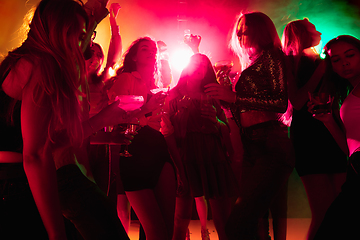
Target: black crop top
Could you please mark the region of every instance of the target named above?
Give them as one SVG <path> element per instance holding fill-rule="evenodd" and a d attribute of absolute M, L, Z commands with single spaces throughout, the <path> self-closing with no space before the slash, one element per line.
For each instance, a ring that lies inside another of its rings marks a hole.
<path fill-rule="evenodd" d="M 23 144 L 21 131 L 20 118 L 20 113 L 21 101 L 15 100 L 7 95 L 6 95 L 4 91 L 0 89 L 0 147 L 0 151 L 10 151 L 15 152 L 22 153 L 23 148 Z"/>

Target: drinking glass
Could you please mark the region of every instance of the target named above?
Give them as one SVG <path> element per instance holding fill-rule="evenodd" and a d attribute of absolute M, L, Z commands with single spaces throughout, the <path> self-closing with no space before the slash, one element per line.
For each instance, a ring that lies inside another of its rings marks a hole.
<path fill-rule="evenodd" d="M 169 94 L 170 87 L 166 87 L 168 88 L 158 88 L 152 89 L 149 91 L 153 94 L 156 94 L 160 92 L 162 93 L 160 94 L 167 95 Z M 164 112 L 163 106 L 160 110 L 160 114 L 163 114 Z"/>
<path fill-rule="evenodd" d="M 137 129 L 138 131 L 139 126 L 138 124 L 128 123 L 125 131 L 124 134 L 128 134 L 135 135 L 137 134 Z M 122 153 L 121 151 L 119 155 L 123 157 L 132 157 L 132 155 L 129 151 L 128 148 L 128 144 L 126 144 L 124 149 Z"/>
<path fill-rule="evenodd" d="M 139 109 L 144 104 L 144 100 L 143 96 L 131 95 L 119 95 L 114 99 L 116 100 L 120 100 L 118 107 L 128 112 L 133 111 Z M 128 134 L 136 135 L 139 127 L 139 125 L 135 123 L 129 123 L 131 122 L 127 123 L 126 124 L 126 129 L 123 133 Z M 128 149 L 128 145 L 125 145 L 125 147 L 124 151 L 120 153 L 120 156 L 126 157 L 130 157 L 133 155 L 129 153 Z"/>
<path fill-rule="evenodd" d="M 329 113 L 331 113 L 332 103 L 331 95 L 329 93 L 321 92 L 315 92 L 317 93 L 312 93 L 311 96 L 310 101 L 312 101 L 315 105 L 312 110 L 311 112 L 314 114 Z"/>
<path fill-rule="evenodd" d="M 231 80 L 229 75 L 232 68 L 234 64 L 232 61 L 228 60 L 222 60 L 224 61 L 219 61 L 215 63 L 214 67 L 216 74 L 217 80 L 219 84 L 227 87 L 231 87 Z"/>
<path fill-rule="evenodd" d="M 120 100 L 118 107 L 128 112 L 131 111 L 137 110 L 138 109 L 144 104 L 144 100 L 143 96 L 133 95 L 118 95 L 117 97 L 116 95 L 115 101 Z"/>
<path fill-rule="evenodd" d="M 170 87 L 166 87 L 168 88 L 158 88 L 152 89 L 149 91 L 153 94 L 158 94 L 156 93 L 163 92 L 161 93 L 167 95 L 169 93 Z"/>

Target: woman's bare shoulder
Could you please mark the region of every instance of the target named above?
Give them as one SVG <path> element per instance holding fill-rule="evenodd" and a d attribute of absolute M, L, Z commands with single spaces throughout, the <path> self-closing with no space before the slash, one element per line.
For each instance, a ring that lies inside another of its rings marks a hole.
<path fill-rule="evenodd" d="M 22 57 L 24 58 L 20 58 L 11 70 L 4 81 L 2 85 L 3 90 L 11 97 L 21 100 L 22 92 L 23 89 L 32 77 L 34 72 L 39 70 L 40 69 L 35 70 L 37 65 L 36 61 L 30 61 L 29 59 Z"/>

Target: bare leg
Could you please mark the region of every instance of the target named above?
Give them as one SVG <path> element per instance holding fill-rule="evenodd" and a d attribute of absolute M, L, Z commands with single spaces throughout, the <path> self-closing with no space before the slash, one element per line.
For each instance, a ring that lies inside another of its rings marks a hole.
<path fill-rule="evenodd" d="M 333 181 L 333 176 L 329 174 L 314 174 L 310 175 L 306 175 L 301 177 L 304 187 L 306 191 L 312 215 L 311 223 L 308 231 L 307 238 L 309 240 L 313 239 L 322 221 L 327 210 L 338 194 L 335 190 L 336 189 L 335 185 Z M 336 184 L 339 185 L 340 183 Z"/>
<path fill-rule="evenodd" d="M 281 188 L 273 202 L 270 207 L 270 211 L 272 216 L 273 222 L 274 240 L 286 240 L 287 228 L 287 210 L 288 190 L 287 192 L 288 187 L 288 183 L 287 181 L 285 185 Z"/>
<path fill-rule="evenodd" d="M 164 166 L 157 185 L 154 190 L 152 189 L 142 189 L 144 190 L 125 192 L 128 198 L 130 203 L 138 217 L 144 229 L 147 240 L 170 240 L 172 236 L 173 226 L 173 221 L 175 201 L 175 192 L 176 186 L 174 172 L 170 164 L 167 162 Z"/>
<path fill-rule="evenodd" d="M 175 205 L 176 201 L 176 186 L 177 186 L 174 169 L 169 163 L 166 163 L 160 176 L 159 181 L 157 185 L 154 190 L 155 195 L 163 217 L 167 226 L 168 231 L 170 240 L 173 234 L 174 224 Z"/>
<path fill-rule="evenodd" d="M 131 208 L 128 200 L 125 194 L 118 194 L 117 197 L 117 210 L 118 216 L 122 223 L 126 232 L 129 233 L 130 225 L 131 221 L 130 218 L 131 212 Z"/>
<path fill-rule="evenodd" d="M 206 199 L 205 199 L 203 195 L 202 197 L 196 197 L 195 200 L 197 211 L 200 221 L 202 230 L 203 229 L 207 229 L 207 220 L 208 208 Z"/>
<path fill-rule="evenodd" d="M 174 229 L 173 240 L 184 240 L 186 236 L 186 234 L 191 218 L 192 210 L 193 198 L 189 196 L 185 197 L 177 197 L 176 199 L 175 218 Z"/>
<path fill-rule="evenodd" d="M 272 238 L 269 235 L 269 211 L 267 211 L 265 215 L 261 218 L 259 218 L 258 223 L 257 235 L 257 239 L 262 240 L 268 240 Z M 276 240 L 275 237 L 274 239 Z"/>
<path fill-rule="evenodd" d="M 213 199 L 209 199 L 209 201 L 213 217 L 214 224 L 217 232 L 218 234 L 219 240 L 226 240 L 228 239 L 225 233 L 225 228 L 226 222 L 230 214 L 231 208 L 231 199 L 223 197 L 222 198 L 218 197 L 220 198 Z"/>

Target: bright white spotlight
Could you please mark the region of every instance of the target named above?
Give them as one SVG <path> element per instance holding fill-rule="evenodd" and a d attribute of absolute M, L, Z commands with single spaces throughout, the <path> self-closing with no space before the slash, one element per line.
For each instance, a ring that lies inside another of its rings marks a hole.
<path fill-rule="evenodd" d="M 189 47 L 187 46 L 181 46 L 180 48 L 176 49 L 173 53 L 171 57 L 171 61 L 172 69 L 178 72 L 180 72 L 186 67 L 189 62 L 190 58 L 193 54 L 193 53 Z"/>

